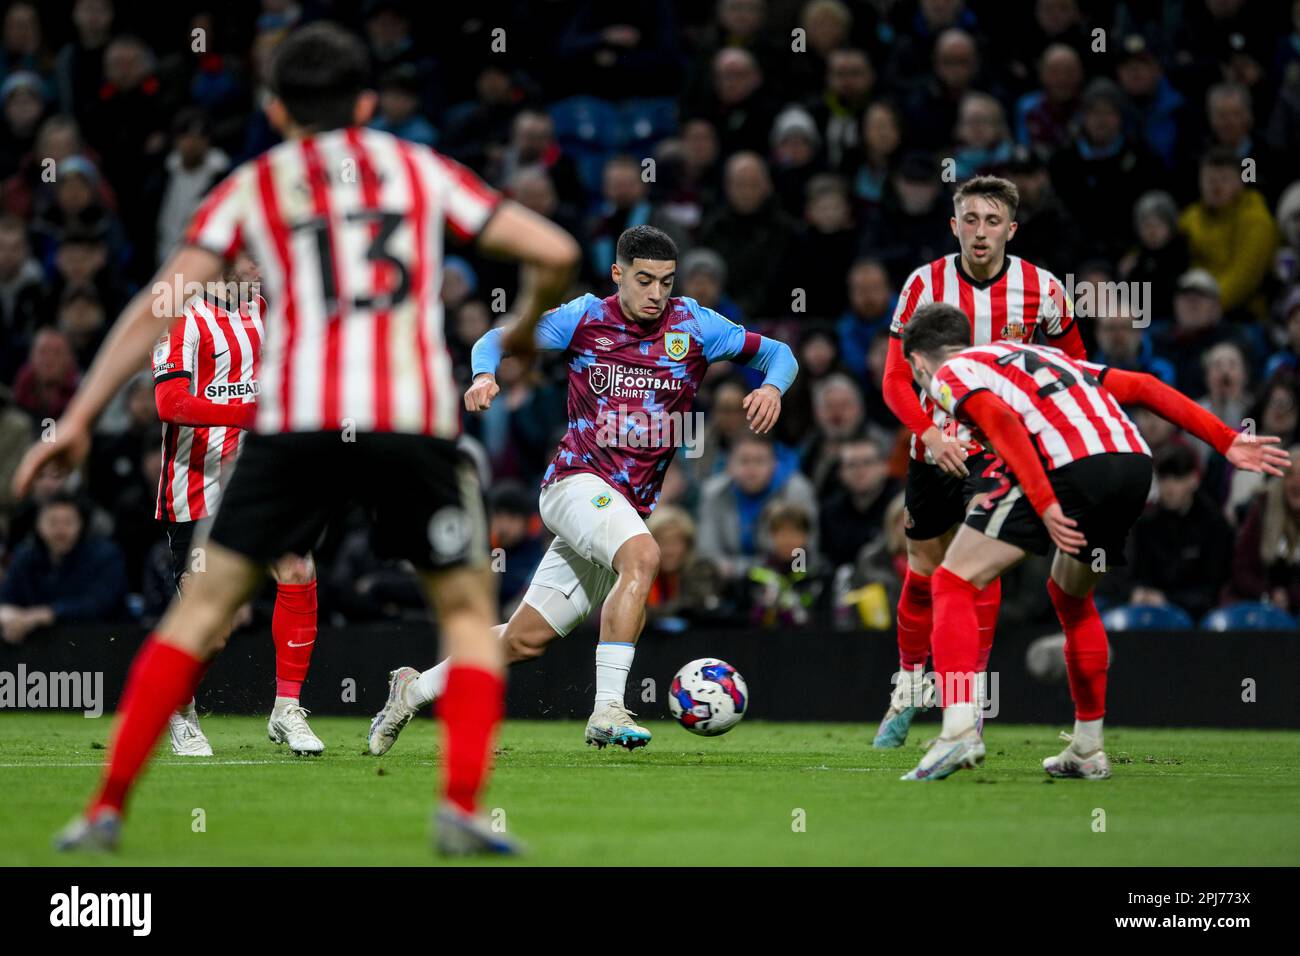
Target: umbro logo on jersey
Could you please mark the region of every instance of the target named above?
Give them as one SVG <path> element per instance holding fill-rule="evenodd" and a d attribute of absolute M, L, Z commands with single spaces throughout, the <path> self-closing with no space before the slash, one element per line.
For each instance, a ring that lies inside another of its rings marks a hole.
<path fill-rule="evenodd" d="M 597 347 L 606 350 L 610 349 L 614 344 L 613 340 L 603 336 L 596 339 L 595 343 Z"/>

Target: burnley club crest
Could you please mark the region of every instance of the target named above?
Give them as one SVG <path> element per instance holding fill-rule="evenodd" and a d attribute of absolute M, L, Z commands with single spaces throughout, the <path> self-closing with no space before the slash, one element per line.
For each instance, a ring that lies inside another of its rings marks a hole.
<path fill-rule="evenodd" d="M 689 333 L 683 332 L 666 332 L 665 337 L 665 351 L 670 358 L 679 360 L 685 357 L 689 350 L 690 338 Z"/>

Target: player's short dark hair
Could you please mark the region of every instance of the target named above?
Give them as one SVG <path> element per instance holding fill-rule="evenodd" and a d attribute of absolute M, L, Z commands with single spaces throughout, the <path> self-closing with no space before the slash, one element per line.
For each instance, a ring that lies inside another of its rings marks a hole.
<path fill-rule="evenodd" d="M 272 90 L 298 125 L 320 131 L 352 125 L 355 101 L 366 87 L 369 70 L 369 58 L 364 46 L 357 37 L 338 26 L 327 22 L 315 22 L 295 31 L 277 49 L 270 71 Z"/>
<path fill-rule="evenodd" d="M 616 255 L 618 263 L 622 266 L 629 266 L 635 258 L 658 261 L 675 261 L 678 257 L 678 250 L 674 240 L 663 231 L 650 225 L 638 225 L 625 230 L 620 236 L 617 244 Z"/>
<path fill-rule="evenodd" d="M 904 327 L 902 338 L 902 347 L 905 358 L 915 353 L 934 355 L 949 347 L 965 348 L 972 344 L 970 321 L 957 307 L 944 303 L 932 303 L 919 307 Z"/>
<path fill-rule="evenodd" d="M 987 175 L 975 177 L 961 184 L 954 193 L 954 209 L 959 209 L 965 199 L 974 196 L 978 196 L 1001 203 L 1008 211 L 1008 217 L 1014 221 L 1018 210 L 1019 200 L 1018 188 L 1009 180 L 995 176 Z"/>

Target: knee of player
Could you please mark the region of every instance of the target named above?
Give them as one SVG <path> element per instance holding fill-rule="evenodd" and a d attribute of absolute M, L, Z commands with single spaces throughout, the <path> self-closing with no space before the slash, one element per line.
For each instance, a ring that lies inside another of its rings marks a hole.
<path fill-rule="evenodd" d="M 275 566 L 275 579 L 280 583 L 295 585 L 311 583 L 315 578 L 315 568 L 311 557 L 285 556 Z"/>
<path fill-rule="evenodd" d="M 532 660 L 541 657 L 545 652 L 548 640 L 537 640 L 536 636 L 507 631 L 505 639 L 508 659 L 512 662 Z"/>
<path fill-rule="evenodd" d="M 648 588 L 659 572 L 660 560 L 659 546 L 653 537 L 647 534 L 630 539 L 620 550 L 618 571 L 621 576 L 626 576 L 631 580 Z"/>

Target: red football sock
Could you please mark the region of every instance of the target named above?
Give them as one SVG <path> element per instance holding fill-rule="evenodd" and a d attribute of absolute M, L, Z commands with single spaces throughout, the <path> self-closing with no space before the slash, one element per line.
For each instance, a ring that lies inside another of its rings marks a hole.
<path fill-rule="evenodd" d="M 897 619 L 897 637 L 899 646 L 901 670 L 914 670 L 925 665 L 930 649 L 933 620 L 931 586 L 932 578 L 917 572 L 909 567 L 906 572 L 898 604 Z"/>
<path fill-rule="evenodd" d="M 475 812 L 479 793 L 489 772 L 494 732 L 503 715 L 505 683 L 502 677 L 482 669 L 463 665 L 454 665 L 449 669 L 445 691 L 436 703 L 437 711 L 444 723 L 444 788 L 446 798 L 467 812 Z"/>
<path fill-rule="evenodd" d="M 1070 686 L 1078 721 L 1104 718 L 1108 660 L 1108 647 L 1107 636 L 1091 594 L 1081 598 L 1072 596 L 1063 591 L 1053 579 L 1049 578 L 1048 587 L 1049 595 L 1065 634 L 1065 655 Z"/>
<path fill-rule="evenodd" d="M 92 815 L 103 807 L 122 811 L 128 793 L 152 752 L 171 714 L 191 698 L 204 669 L 204 664 L 185 650 L 160 641 L 151 634 L 134 659 L 118 710 L 118 722 L 114 732 L 107 766 L 99 788 L 87 810 Z"/>
<path fill-rule="evenodd" d="M 277 696 L 298 699 L 307 674 L 317 634 L 317 586 L 314 580 L 305 584 L 279 584 L 272 620 L 272 634 L 276 652 Z"/>
<path fill-rule="evenodd" d="M 980 672 L 986 672 L 995 635 L 1001 597 L 1000 578 L 995 580 L 977 594 L 976 601 L 976 608 L 979 632 L 979 650 L 976 669 Z"/>
<path fill-rule="evenodd" d="M 933 654 L 935 670 L 940 677 L 941 704 L 945 707 L 974 701 L 973 683 L 979 651 L 978 619 L 976 603 L 979 588 L 941 566 L 931 578 L 934 607 Z"/>

